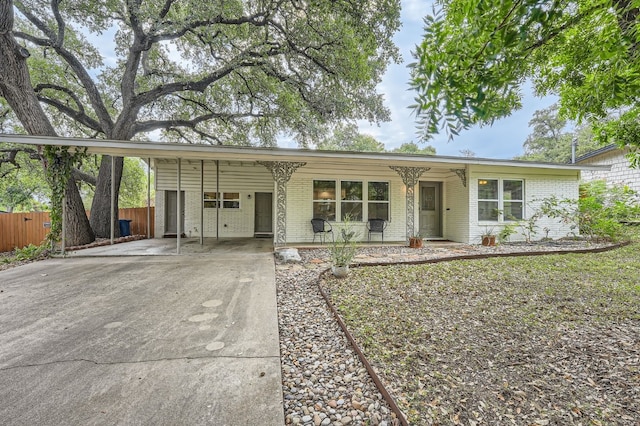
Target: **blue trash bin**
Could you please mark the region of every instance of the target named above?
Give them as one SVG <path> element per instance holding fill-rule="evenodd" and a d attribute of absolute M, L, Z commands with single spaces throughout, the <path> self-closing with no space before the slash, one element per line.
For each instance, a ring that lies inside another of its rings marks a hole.
<path fill-rule="evenodd" d="M 130 236 L 131 234 L 130 228 L 130 224 L 132 220 L 126 219 L 120 219 L 119 222 L 120 237 Z"/>

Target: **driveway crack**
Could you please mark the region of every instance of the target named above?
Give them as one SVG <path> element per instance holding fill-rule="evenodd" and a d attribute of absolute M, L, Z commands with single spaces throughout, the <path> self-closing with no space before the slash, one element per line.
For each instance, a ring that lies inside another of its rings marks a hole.
<path fill-rule="evenodd" d="M 0 371 L 8 371 L 18 369 L 73 363 L 84 362 L 100 366 L 104 365 L 108 366 L 113 365 L 142 364 L 160 362 L 164 362 L 215 359 L 233 359 L 237 360 L 248 359 L 262 359 L 267 360 L 272 359 L 277 360 L 281 359 L 279 355 L 263 356 L 218 356 L 204 355 L 202 356 L 168 357 L 130 361 L 100 361 L 83 358 L 65 360 L 61 360 L 39 363 L 26 364 L 3 367 L 0 368 Z"/>

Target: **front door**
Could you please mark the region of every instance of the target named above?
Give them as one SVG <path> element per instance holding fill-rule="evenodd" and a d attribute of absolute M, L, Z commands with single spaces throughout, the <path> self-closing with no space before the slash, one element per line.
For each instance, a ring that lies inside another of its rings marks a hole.
<path fill-rule="evenodd" d="M 177 235 L 177 191 L 166 191 L 165 216 L 165 234 Z M 185 193 L 181 190 L 181 229 L 183 233 L 184 231 Z"/>
<path fill-rule="evenodd" d="M 255 211 L 254 234 L 268 235 L 273 233 L 272 197 L 272 193 L 256 192 L 255 195 Z"/>
<path fill-rule="evenodd" d="M 442 237 L 441 217 L 441 182 L 420 182 L 420 197 L 419 201 L 420 205 L 419 222 L 419 227 L 421 238 L 438 238 Z"/>

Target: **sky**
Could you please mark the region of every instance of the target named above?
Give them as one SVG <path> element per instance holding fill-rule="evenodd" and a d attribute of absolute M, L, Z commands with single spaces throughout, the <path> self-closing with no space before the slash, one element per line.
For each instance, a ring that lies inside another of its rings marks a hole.
<path fill-rule="evenodd" d="M 367 122 L 358 122 L 360 132 L 374 137 L 385 145 L 387 150 L 391 150 L 406 142 L 415 142 L 419 144 L 416 129 L 415 116 L 408 106 L 414 103 L 414 92 L 409 89 L 409 71 L 406 65 L 414 61 L 411 52 L 421 40 L 423 32 L 423 17 L 431 12 L 431 1 L 423 0 L 402 0 L 402 27 L 393 39 L 402 54 L 403 63 L 390 65 L 378 89 L 385 96 L 385 105 L 391 110 L 391 121 L 377 125 L 371 125 Z M 463 131 L 450 142 L 445 134 L 437 135 L 427 143 L 434 146 L 438 155 L 461 156 L 460 150 L 471 150 L 478 157 L 508 159 L 524 153 L 523 144 L 532 129 L 527 126 L 535 111 L 548 107 L 556 101 L 555 97 L 536 98 L 528 87 L 524 88 L 523 108 L 514 112 L 511 116 L 495 121 L 492 126 L 476 127 Z"/>

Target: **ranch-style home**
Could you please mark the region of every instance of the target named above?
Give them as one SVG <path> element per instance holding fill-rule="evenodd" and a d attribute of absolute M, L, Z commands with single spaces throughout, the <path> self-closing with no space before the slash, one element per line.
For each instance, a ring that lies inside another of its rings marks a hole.
<path fill-rule="evenodd" d="M 424 239 L 440 239 L 479 245 L 483 231 L 492 228 L 496 234 L 505 223 L 529 217 L 536 211 L 540 199 L 554 195 L 561 198 L 577 198 L 581 171 L 605 171 L 609 166 L 541 163 L 520 161 L 391 153 L 366 153 L 169 143 L 33 137 L 1 135 L 0 141 L 79 147 L 91 153 L 144 158 L 155 172 L 155 237 L 159 238 L 172 236 L 228 238 L 274 236 L 274 245 L 279 246 L 318 242 L 311 223 L 312 218 L 325 219 L 337 237 L 345 219 L 349 218 L 361 241 L 403 242 L 417 233 Z M 548 229 L 548 236 L 555 239 L 570 234 L 569 226 L 543 217 L 538 223 L 539 229 Z M 370 219 L 384 219 L 384 234 L 369 234 L 367 227 Z"/>

